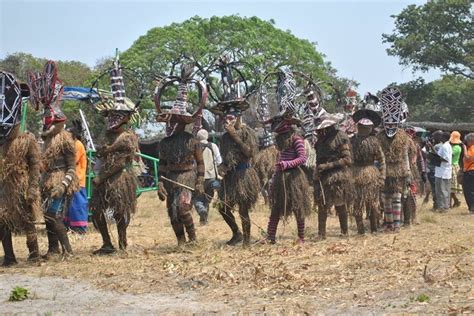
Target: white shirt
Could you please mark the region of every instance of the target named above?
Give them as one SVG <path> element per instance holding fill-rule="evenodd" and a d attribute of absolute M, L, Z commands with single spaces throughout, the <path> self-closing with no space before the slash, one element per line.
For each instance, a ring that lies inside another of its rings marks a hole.
<path fill-rule="evenodd" d="M 437 165 L 435 168 L 435 177 L 445 179 L 451 179 L 452 175 L 452 148 L 449 142 L 450 141 L 448 141 L 444 143 L 438 148 L 437 153 L 440 157 L 444 159 L 439 167 Z"/>
<path fill-rule="evenodd" d="M 212 150 L 208 147 L 205 147 L 203 151 L 203 159 L 205 167 L 205 173 L 204 178 L 207 179 L 213 179 L 217 178 L 216 169 L 217 171 L 217 166 L 219 166 L 222 162 L 222 160 L 219 149 L 217 145 L 213 143 L 210 143 Z M 204 144 L 208 144 L 207 140 L 204 140 L 200 142 Z"/>

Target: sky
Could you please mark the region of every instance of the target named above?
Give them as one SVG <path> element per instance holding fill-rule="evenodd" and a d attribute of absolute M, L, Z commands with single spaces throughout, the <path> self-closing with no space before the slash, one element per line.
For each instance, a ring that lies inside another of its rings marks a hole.
<path fill-rule="evenodd" d="M 38 57 L 60 60 L 78 60 L 92 67 L 100 58 L 114 55 L 116 47 L 121 52 L 129 48 L 133 42 L 153 27 L 165 26 L 175 22 L 181 22 L 195 15 L 203 17 L 220 16 L 235 14 L 242 16 L 256 16 L 265 20 L 274 19 L 278 28 L 291 31 L 295 36 L 315 42 L 317 50 L 326 55 L 325 60 L 330 62 L 340 76 L 357 81 L 360 85 L 356 90 L 363 95 L 366 91 L 375 92 L 394 82 L 406 82 L 421 76 L 428 81 L 438 79 L 441 74 L 437 71 L 413 74 L 411 69 L 398 64 L 398 57 L 387 56 L 386 49 L 388 45 L 382 43 L 382 33 L 390 33 L 394 28 L 394 19 L 389 16 L 400 13 L 408 4 L 422 4 L 426 1 L 383 0 L 375 1 L 338 0 L 330 1 L 270 1 L 266 0 L 214 1 L 189 1 L 174 0 L 164 1 L 100 0 L 90 1 L 0 0 L 0 58 L 4 58 L 7 54 L 17 52 L 26 52 Z"/>

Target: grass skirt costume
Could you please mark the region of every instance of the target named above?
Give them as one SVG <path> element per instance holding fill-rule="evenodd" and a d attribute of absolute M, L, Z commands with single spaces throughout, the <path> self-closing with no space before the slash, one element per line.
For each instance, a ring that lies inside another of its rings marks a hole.
<path fill-rule="evenodd" d="M 221 153 L 223 160 L 223 164 L 227 171 L 223 178 L 221 187 L 219 191 L 219 198 L 221 201 L 219 207 L 219 211 L 233 232 L 233 240 L 237 240 L 242 237 L 231 210 L 235 205 L 239 205 L 239 212 L 242 222 L 244 243 L 250 242 L 250 229 L 251 225 L 248 213 L 249 211 L 257 201 L 260 182 L 256 171 L 250 162 L 252 157 L 246 157 L 237 144 L 227 132 L 222 136 L 221 143 Z M 242 125 L 240 129 L 236 130 L 237 136 L 241 139 L 242 143 L 249 147 L 251 152 L 251 156 L 254 156 L 257 151 L 258 145 L 257 137 L 254 131 L 246 125 Z"/>
<path fill-rule="evenodd" d="M 165 171 L 165 176 L 173 181 L 194 189 L 197 179 L 197 173 L 200 171 L 202 175 L 205 170 L 197 170 L 196 165 L 203 167 L 202 149 L 199 143 L 192 134 L 185 132 L 181 132 L 164 138 L 160 144 L 160 162 Z M 196 240 L 195 229 L 193 219 L 191 214 L 193 193 L 189 190 L 168 181 L 163 181 L 164 187 L 168 195 L 166 200 L 167 208 L 170 221 L 179 243 L 186 242 L 185 229 L 191 242 Z"/>
<path fill-rule="evenodd" d="M 319 173 L 319 180 L 316 180 L 315 187 L 315 193 L 318 203 L 318 234 L 322 239 L 326 238 L 326 226 L 327 214 L 331 207 L 335 206 L 339 219 L 341 228 L 341 232 L 344 236 L 348 233 L 347 210 L 349 208 L 354 196 L 354 180 L 350 166 L 352 163 L 352 156 L 349 137 L 343 132 L 333 127 L 324 138 L 318 140 L 316 144 L 317 164 L 317 169 L 323 164 L 328 164 L 332 167 Z"/>
<path fill-rule="evenodd" d="M 346 166 L 341 166 L 321 173 L 320 180 L 324 190 L 324 198 L 327 206 L 332 205 L 337 206 L 346 204 L 352 200 L 354 196 L 354 184 L 351 169 Z M 318 165 L 322 163 L 326 163 L 336 161 L 342 157 L 342 151 L 346 151 L 350 157 L 352 156 L 350 148 L 350 141 L 347 135 L 341 131 L 335 130 L 332 135 L 328 135 L 325 141 L 321 140 L 316 143 L 316 149 Z M 317 200 L 321 203 L 323 199 L 322 193 L 318 182 L 315 186 Z"/>
<path fill-rule="evenodd" d="M 274 145 L 272 145 L 260 150 L 256 155 L 253 164 L 258 176 L 260 183 L 260 187 L 264 196 L 266 202 L 267 202 L 268 196 L 267 187 L 268 189 L 269 182 L 275 170 L 275 165 L 277 161 L 278 151 Z"/>
<path fill-rule="evenodd" d="M 301 167 L 305 163 L 307 158 L 304 146 L 304 139 L 291 131 L 285 133 L 277 135 L 276 139 L 277 147 L 280 152 L 278 161 L 276 171 L 272 179 L 271 190 L 271 213 L 268 225 L 268 238 L 271 242 L 275 242 L 275 237 L 278 223 L 280 219 L 287 220 L 290 216 L 294 215 L 297 222 L 298 234 L 299 241 L 304 241 L 305 218 L 311 214 L 311 199 L 308 198 L 309 186 L 308 180 L 306 175 Z"/>
<path fill-rule="evenodd" d="M 412 143 L 411 139 L 405 131 L 399 128 L 395 135 L 391 138 L 387 137 L 385 133 L 381 133 L 377 136 L 380 142 L 385 156 L 386 166 L 386 176 L 385 185 L 382 190 L 384 198 L 384 224 L 387 229 L 397 228 L 400 226 L 401 214 L 401 202 L 402 194 L 406 187 L 407 178 L 410 174 L 409 165 L 409 149 Z"/>
<path fill-rule="evenodd" d="M 223 184 L 219 191 L 219 198 L 232 206 L 239 204 L 243 204 L 252 206 L 256 203 L 258 196 L 259 179 L 256 170 L 250 163 L 250 159 L 246 158 L 228 133 L 224 133 L 221 142 L 221 154 L 223 158 L 223 163 L 229 170 L 225 175 L 223 179 Z M 258 146 L 257 138 L 253 130 L 244 125 L 240 129 L 236 131 L 242 142 L 249 146 L 254 154 L 256 153 Z"/>
<path fill-rule="evenodd" d="M 64 251 L 70 253 L 72 252 L 63 221 L 63 215 L 64 207 L 70 199 L 74 192 L 79 189 L 79 182 L 75 172 L 75 144 L 69 132 L 63 129 L 54 135 L 45 136 L 45 148 L 42 157 L 42 165 L 43 171 L 41 181 L 41 193 L 43 201 L 46 201 L 45 218 L 49 244 L 48 249 L 48 253 L 55 253 L 59 252 L 59 241 Z M 56 188 L 62 186 L 67 178 L 71 179 L 66 187 L 64 194 L 58 198 L 51 198 L 52 191 Z"/>
<path fill-rule="evenodd" d="M 119 236 L 119 245 L 120 249 L 125 249 L 127 245 L 126 229 L 130 222 L 131 217 L 136 211 L 136 190 L 138 185 L 138 181 L 133 168 L 134 155 L 138 148 L 138 139 L 132 131 L 128 130 L 118 134 L 109 131 L 106 135 L 107 143 L 106 149 L 97 151 L 101 161 L 101 167 L 98 176 L 102 181 L 94 187 L 91 202 L 91 207 L 94 213 L 94 223 L 97 227 L 106 224 L 105 217 L 108 209 L 112 210 L 113 217 L 117 224 L 117 228 Z M 107 227 L 100 229 L 105 247 L 113 248 L 108 231 Z"/>
<path fill-rule="evenodd" d="M 362 137 L 356 134 L 351 140 L 354 164 L 352 168 L 354 180 L 355 196 L 354 194 L 353 212 L 356 219 L 358 233 L 363 234 L 365 231 L 363 221 L 363 212 L 365 208 L 369 214 L 371 231 L 376 233 L 377 227 L 377 220 L 379 216 L 380 200 L 380 192 L 385 175 L 385 159 L 378 139 L 374 136 Z M 375 161 L 379 163 L 379 169 L 375 165 Z"/>
<path fill-rule="evenodd" d="M 25 233 L 27 246 L 29 250 L 29 259 L 33 259 L 39 257 L 36 228 L 34 223 L 36 218 L 41 212 L 39 188 L 39 177 L 40 155 L 38 146 L 34 137 L 31 133 L 25 133 L 16 137 L 4 145 L 0 167 L 0 237 L 2 240 L 5 253 L 5 263 L 11 262 L 12 263 L 16 262 L 13 250 L 11 235 L 13 233 Z"/>

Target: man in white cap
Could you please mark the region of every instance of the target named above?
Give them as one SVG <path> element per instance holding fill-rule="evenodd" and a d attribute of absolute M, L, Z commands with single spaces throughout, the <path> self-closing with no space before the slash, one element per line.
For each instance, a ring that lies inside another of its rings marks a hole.
<path fill-rule="evenodd" d="M 218 177 L 217 167 L 222 163 L 222 160 L 218 146 L 214 143 L 208 141 L 209 134 L 205 129 L 201 129 L 197 132 L 196 137 L 200 144 L 203 150 L 203 159 L 205 168 L 204 179 L 204 194 L 197 195 L 194 201 L 194 205 L 200 217 L 200 225 L 206 225 L 208 221 L 208 214 L 209 204 L 214 194 L 214 190 L 220 188 L 220 183 Z"/>

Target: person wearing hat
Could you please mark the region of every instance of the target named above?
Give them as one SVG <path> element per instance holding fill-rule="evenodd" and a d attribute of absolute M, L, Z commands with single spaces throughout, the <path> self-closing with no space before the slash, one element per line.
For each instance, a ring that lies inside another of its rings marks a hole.
<path fill-rule="evenodd" d="M 0 238 L 4 252 L 3 266 L 9 266 L 17 263 L 13 248 L 12 233 L 25 233 L 27 247 L 29 251 L 28 260 L 30 261 L 39 259 L 39 253 L 35 223 L 35 214 L 40 213 L 40 194 L 39 190 L 40 170 L 40 152 L 35 137 L 30 133 L 20 131 L 22 97 L 27 97 L 30 92 L 27 84 L 20 84 L 12 74 L 1 71 L 0 76 Z"/>
<path fill-rule="evenodd" d="M 133 169 L 134 156 L 138 149 L 138 139 L 133 130 L 127 124 L 136 110 L 136 105 L 125 101 L 125 89 L 122 69 L 117 58 L 109 70 L 112 98 L 103 95 L 99 111 L 106 119 L 105 143 L 97 151 L 97 156 L 101 161 L 100 169 L 93 180 L 93 190 L 90 204 L 93 211 L 93 224 L 100 232 L 102 239 L 102 246 L 93 252 L 94 255 L 105 255 L 115 253 L 116 249 L 111 240 L 107 223 L 107 219 L 111 214 L 117 226 L 119 250 L 125 250 L 128 244 L 127 237 L 127 229 L 133 215 L 136 211 L 136 192 L 138 184 L 138 180 Z"/>
<path fill-rule="evenodd" d="M 348 235 L 348 209 L 352 202 L 354 195 L 354 179 L 352 175 L 351 165 L 353 164 L 353 159 L 349 137 L 342 131 L 337 129 L 336 125 L 341 119 L 340 117 L 326 112 L 315 118 L 314 122 L 318 140 L 315 145 L 317 162 L 315 176 L 315 184 L 316 196 L 318 203 L 318 234 L 321 239 L 326 239 L 326 229 L 327 215 L 332 206 L 334 206 L 339 218 L 341 233 L 344 237 Z"/>
<path fill-rule="evenodd" d="M 208 141 L 209 136 L 208 131 L 204 129 L 201 129 L 197 132 L 196 137 L 201 146 L 202 150 L 203 160 L 205 168 L 204 181 L 204 194 L 196 195 L 194 199 L 194 205 L 200 217 L 200 225 L 206 225 L 208 221 L 209 204 L 214 195 L 214 191 L 220 187 L 220 181 L 219 183 L 217 168 L 222 162 L 222 160 L 219 149 L 217 145 Z"/>
<path fill-rule="evenodd" d="M 207 101 L 207 90 L 204 82 L 195 80 L 191 77 L 195 64 L 183 64 L 180 77 L 170 76 L 163 78 L 159 83 L 155 93 L 155 103 L 157 111 L 157 122 L 166 122 L 166 135 L 160 143 L 160 168 L 161 180 L 158 186 L 158 196 L 160 200 L 165 201 L 171 224 L 177 239 L 178 245 L 182 245 L 187 242 L 185 233 L 187 233 L 189 242 L 196 242 L 196 233 L 193 218 L 191 213 L 193 198 L 204 194 L 204 186 L 205 166 L 202 147 L 194 135 L 185 130 L 186 125 L 193 123 L 195 132 L 201 128 L 199 117 L 204 106 Z M 178 82 L 178 94 L 170 110 L 164 112 L 161 106 L 161 99 L 166 88 L 174 84 Z M 188 88 L 190 84 L 197 85 L 199 93 L 199 106 L 195 113 L 191 114 L 187 111 L 188 105 Z"/>
<path fill-rule="evenodd" d="M 460 162 L 462 162 L 463 154 L 463 150 L 461 138 L 461 134 L 457 131 L 453 131 L 450 136 L 450 140 L 449 141 L 451 145 L 452 149 L 452 166 L 451 189 L 451 199 L 453 202 L 452 207 L 455 208 L 461 205 L 460 201 L 457 195 L 462 192 L 462 187 L 458 180 L 458 174 L 460 171 Z"/>
<path fill-rule="evenodd" d="M 240 63 L 231 61 L 228 56 L 220 59 L 217 67 L 220 73 L 219 88 L 213 92 L 220 95 L 215 99 L 216 104 L 209 110 L 220 117 L 225 131 L 221 139 L 220 146 L 223 162 L 219 168 L 219 173 L 223 178 L 219 193 L 219 199 L 223 202 L 218 205 L 219 212 L 232 231 L 232 236 L 227 245 L 235 245 L 242 241 L 244 246 L 250 245 L 251 223 L 249 212 L 257 201 L 259 192 L 259 179 L 252 162 L 258 150 L 258 140 L 254 130 L 242 122 L 242 113 L 250 107 L 247 101 L 248 91 L 241 93 L 239 82 L 243 82 L 247 86 L 246 81 L 235 67 Z M 243 235 L 240 231 L 231 209 L 237 204 L 242 226 Z M 234 74 L 239 74 L 241 80 L 232 79 Z M 219 90 L 224 92 L 219 94 Z"/>
<path fill-rule="evenodd" d="M 48 61 L 40 78 L 43 84 L 35 85 L 36 89 L 31 89 L 44 108 L 43 117 L 43 130 L 41 137 L 44 142 L 42 157 L 42 174 L 40 186 L 42 199 L 45 206 L 44 215 L 46 225 L 48 241 L 48 250 L 43 258 L 47 259 L 52 255 L 59 254 L 62 248 L 63 256 L 71 256 L 73 252 L 67 235 L 67 231 L 63 221 L 65 204 L 79 188 L 79 182 L 76 173 L 75 159 L 76 155 L 75 143 L 70 134 L 64 127 L 67 119 L 60 107 L 63 88 L 62 82 L 57 79 L 57 71 L 56 64 L 52 61 Z"/>
<path fill-rule="evenodd" d="M 383 197 L 384 219 L 384 232 L 400 232 L 402 204 L 401 198 L 410 177 L 410 164 L 409 153 L 412 142 L 407 133 L 400 127 L 403 116 L 402 93 L 397 87 L 389 87 L 382 90 L 380 100 L 382 107 L 382 117 L 384 132 L 379 133 L 377 136 L 380 142 L 385 157 L 386 167 L 386 175 L 384 187 L 382 189 Z"/>
<path fill-rule="evenodd" d="M 357 125 L 357 132 L 351 139 L 352 150 L 354 162 L 352 168 L 355 186 L 355 196 L 353 206 L 353 211 L 357 226 L 357 230 L 359 234 L 364 234 L 365 230 L 363 220 L 363 212 L 365 208 L 370 217 L 370 228 L 372 233 L 377 232 L 377 223 L 380 204 L 380 191 L 384 185 L 385 181 L 385 158 L 379 141 L 377 137 L 373 135 L 373 129 L 381 123 L 381 117 L 374 111 L 366 109 L 362 109 L 357 111 L 353 114 L 353 118 Z"/>

